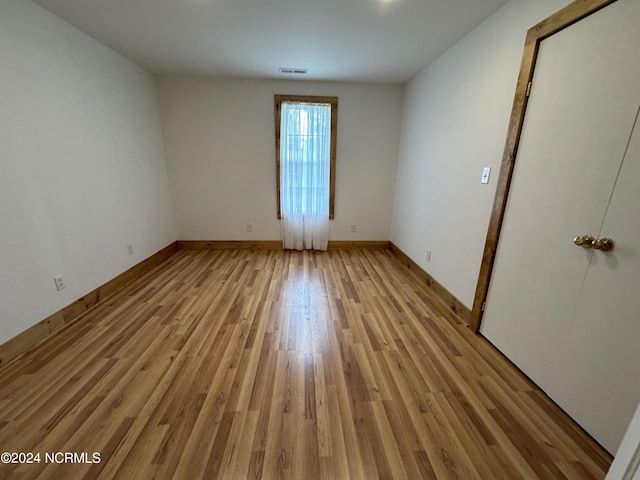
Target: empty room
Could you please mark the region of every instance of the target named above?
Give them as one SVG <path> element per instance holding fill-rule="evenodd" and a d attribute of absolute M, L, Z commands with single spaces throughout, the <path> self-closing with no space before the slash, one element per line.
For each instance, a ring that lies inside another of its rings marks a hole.
<path fill-rule="evenodd" d="M 14 479 L 639 479 L 640 474 L 640 329 L 636 300 L 640 294 L 640 132 L 640 0 L 109 0 L 1 0 L 0 19 L 0 478 Z"/>

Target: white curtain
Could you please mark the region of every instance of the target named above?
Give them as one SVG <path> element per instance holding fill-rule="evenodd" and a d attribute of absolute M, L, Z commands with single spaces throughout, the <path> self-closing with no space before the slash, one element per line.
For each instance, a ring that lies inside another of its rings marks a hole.
<path fill-rule="evenodd" d="M 292 103 L 283 102 L 281 110 L 280 141 L 280 190 L 282 235 L 284 248 L 300 250 L 304 249 L 327 250 L 329 230 L 330 155 L 331 109 L 330 104 Z"/>

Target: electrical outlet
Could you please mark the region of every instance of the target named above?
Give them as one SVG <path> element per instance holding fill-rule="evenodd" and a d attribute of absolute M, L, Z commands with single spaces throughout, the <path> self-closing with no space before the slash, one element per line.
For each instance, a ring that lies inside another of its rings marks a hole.
<path fill-rule="evenodd" d="M 57 291 L 60 291 L 67 287 L 66 286 L 64 279 L 62 275 L 59 275 L 54 277 L 54 281 Z"/>
<path fill-rule="evenodd" d="M 356 233 L 357 231 L 357 224 L 351 224 L 350 231 L 352 233 Z"/>
<path fill-rule="evenodd" d="M 426 251 L 426 261 L 430 261 L 431 255 L 431 251 L 432 250 L 428 249 Z"/>
<path fill-rule="evenodd" d="M 133 246 L 130 244 L 126 245 L 127 251 L 129 255 L 133 255 L 134 251 Z"/>
<path fill-rule="evenodd" d="M 246 231 L 249 232 L 253 232 L 253 224 L 251 223 L 247 223 L 246 226 Z"/>

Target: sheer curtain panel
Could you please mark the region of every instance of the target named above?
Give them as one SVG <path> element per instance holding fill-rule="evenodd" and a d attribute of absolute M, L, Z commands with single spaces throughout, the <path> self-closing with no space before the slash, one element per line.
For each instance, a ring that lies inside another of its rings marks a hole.
<path fill-rule="evenodd" d="M 300 250 L 304 249 L 327 250 L 329 230 L 330 155 L 331 109 L 330 104 L 300 103 L 283 103 L 281 111 L 280 140 L 280 172 L 281 220 L 283 243 L 284 248 Z"/>

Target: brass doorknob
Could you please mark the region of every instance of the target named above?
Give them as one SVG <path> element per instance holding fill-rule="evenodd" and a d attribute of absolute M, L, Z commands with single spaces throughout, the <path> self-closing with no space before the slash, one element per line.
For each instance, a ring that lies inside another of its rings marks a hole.
<path fill-rule="evenodd" d="M 592 248 L 595 238 L 591 235 L 583 235 L 575 238 L 574 239 L 574 243 L 579 246 L 581 246 L 584 248 Z"/>
<path fill-rule="evenodd" d="M 609 251 L 613 249 L 614 245 L 614 241 L 607 237 L 603 237 L 603 238 L 596 240 L 593 241 L 592 245 L 594 249 L 605 251 Z"/>
<path fill-rule="evenodd" d="M 591 235 L 584 235 L 574 238 L 574 244 L 585 248 L 592 248 L 597 250 L 608 251 L 612 250 L 614 248 L 614 244 L 613 240 L 607 237 L 604 237 L 600 239 L 596 239 Z"/>

